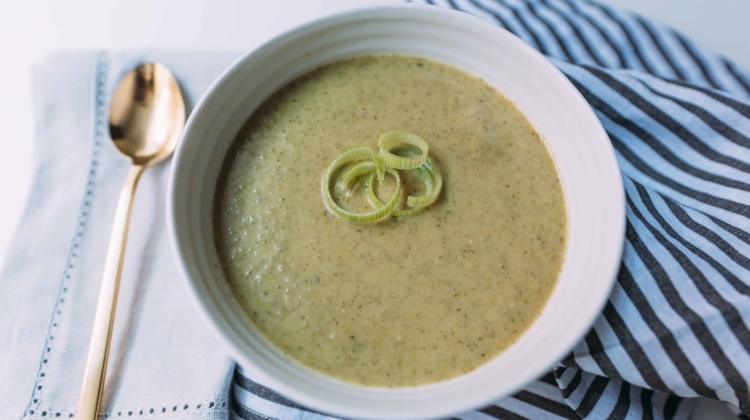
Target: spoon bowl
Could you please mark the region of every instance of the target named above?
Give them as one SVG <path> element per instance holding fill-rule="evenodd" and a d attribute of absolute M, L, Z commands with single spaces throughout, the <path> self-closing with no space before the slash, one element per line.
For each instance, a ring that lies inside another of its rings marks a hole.
<path fill-rule="evenodd" d="M 158 63 L 145 63 L 126 74 L 114 92 L 110 112 L 110 133 L 117 150 L 130 159 L 137 165 L 153 164 L 169 156 L 175 149 L 184 125 L 185 117 L 185 109 L 183 99 L 178 85 L 168 68 Z"/>

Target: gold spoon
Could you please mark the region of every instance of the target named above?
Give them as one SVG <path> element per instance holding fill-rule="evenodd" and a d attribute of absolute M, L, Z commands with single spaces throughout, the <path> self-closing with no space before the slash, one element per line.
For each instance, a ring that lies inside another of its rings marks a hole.
<path fill-rule="evenodd" d="M 124 76 L 114 93 L 110 110 L 110 133 L 116 148 L 133 163 L 127 174 L 118 203 L 108 250 L 84 376 L 82 390 L 75 419 L 84 420 L 97 420 L 100 410 L 119 285 L 126 245 L 132 205 L 138 181 L 146 168 L 170 156 L 176 147 L 185 121 L 185 107 L 178 84 L 168 69 L 159 63 L 141 65 Z"/>

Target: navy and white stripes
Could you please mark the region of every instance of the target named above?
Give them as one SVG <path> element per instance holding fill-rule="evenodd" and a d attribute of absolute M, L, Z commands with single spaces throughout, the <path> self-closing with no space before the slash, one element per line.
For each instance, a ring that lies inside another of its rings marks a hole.
<path fill-rule="evenodd" d="M 750 147 L 750 73 L 670 29 L 636 15 L 584 0 L 427 0 L 473 14 L 505 28 L 549 57 L 580 91 L 596 113 L 610 137 L 622 171 L 627 199 L 627 230 L 623 262 L 613 293 L 594 327 L 553 372 L 528 385 L 524 390 L 485 408 L 455 416 L 462 419 L 689 419 L 694 401 L 689 397 L 702 396 L 728 401 L 750 416 Z M 234 413 L 241 419 L 320 419 L 328 417 L 309 411 L 250 381 L 238 371 L 236 375 Z"/>

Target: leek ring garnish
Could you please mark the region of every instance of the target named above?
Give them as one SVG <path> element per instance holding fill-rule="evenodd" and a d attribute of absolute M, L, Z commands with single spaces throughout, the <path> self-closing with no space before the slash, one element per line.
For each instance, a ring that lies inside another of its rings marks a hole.
<path fill-rule="evenodd" d="M 423 166 L 412 170 L 417 172 L 419 176 L 427 185 L 427 192 L 425 196 L 418 197 L 410 196 L 407 199 L 407 205 L 411 201 L 416 201 L 415 198 L 421 198 L 430 197 L 433 195 L 434 181 L 434 176 L 432 172 L 424 168 L 424 163 Z M 377 197 L 374 191 L 374 181 L 375 173 L 371 173 L 366 182 L 368 200 L 373 207 L 378 208 L 382 207 L 383 205 Z M 426 205 L 409 206 L 413 208 L 405 210 L 395 210 L 390 214 L 395 217 L 403 217 L 415 214 L 425 209 L 427 205 L 431 204 L 434 200 Z"/>
<path fill-rule="evenodd" d="M 427 142 L 416 134 L 400 131 L 387 131 L 379 137 L 380 150 L 378 155 L 370 148 L 363 145 L 351 147 L 336 157 L 326 171 L 323 181 L 324 202 L 329 211 L 336 215 L 356 223 L 365 224 L 374 223 L 390 215 L 397 217 L 409 216 L 419 212 L 436 201 L 442 188 L 442 176 L 438 167 L 428 157 L 429 148 Z M 364 180 L 368 201 L 375 210 L 367 213 L 356 213 L 343 209 L 334 201 L 331 191 L 332 178 L 340 169 L 352 163 L 336 183 L 340 189 L 347 191 L 347 195 L 351 195 Z M 395 210 L 401 194 L 401 181 L 398 170 L 412 170 L 425 182 L 427 189 L 425 196 L 407 196 L 407 205 L 411 208 L 403 210 Z M 375 194 L 375 178 L 382 184 L 386 171 L 395 178 L 396 187 L 392 198 L 384 205 Z M 404 157 L 395 155 L 389 151 L 408 146 L 417 147 L 422 153 L 415 157 Z"/>
<path fill-rule="evenodd" d="M 339 180 L 337 184 L 340 189 L 348 191 L 346 195 L 350 195 L 357 188 L 352 186 L 362 180 L 363 176 L 371 173 L 376 174 L 377 172 L 377 166 L 375 162 L 371 161 L 365 161 L 358 163 L 349 168 Z"/>
<path fill-rule="evenodd" d="M 427 179 L 427 177 L 431 177 L 434 184 L 434 188 L 429 188 L 426 195 L 417 197 L 411 196 L 407 197 L 407 205 L 413 208 L 425 207 L 434 203 L 438 197 L 442 187 L 442 175 L 438 167 L 430 159 L 426 159 L 425 163 L 419 168 L 427 175 L 423 175 L 422 179 Z"/>
<path fill-rule="evenodd" d="M 397 205 L 401 192 L 401 183 L 399 173 L 395 170 L 386 166 L 384 170 L 394 176 L 396 183 L 396 189 L 392 197 L 388 203 L 372 212 L 364 213 L 355 213 L 341 208 L 334 200 L 331 193 L 330 186 L 333 175 L 342 167 L 350 163 L 360 160 L 374 158 L 374 152 L 368 146 L 354 146 L 344 152 L 335 159 L 326 171 L 323 181 L 323 188 L 326 207 L 335 214 L 341 217 L 356 223 L 365 224 L 375 223 L 391 214 Z"/>
<path fill-rule="evenodd" d="M 380 135 L 378 142 L 380 149 L 378 157 L 385 166 L 400 170 L 413 169 L 422 165 L 426 160 L 428 155 L 429 147 L 426 141 L 420 137 L 414 134 L 402 131 L 388 131 Z M 413 157 L 404 157 L 393 154 L 391 150 L 405 145 L 410 145 L 417 148 L 422 152 L 419 156 Z"/>

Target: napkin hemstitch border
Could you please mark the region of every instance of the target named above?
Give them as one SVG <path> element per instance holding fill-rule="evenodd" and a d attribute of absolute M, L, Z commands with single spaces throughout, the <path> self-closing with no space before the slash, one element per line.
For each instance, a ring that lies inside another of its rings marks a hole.
<path fill-rule="evenodd" d="M 24 412 L 22 418 L 35 415 L 42 403 L 41 392 L 43 388 L 42 384 L 46 377 L 43 368 L 52 349 L 53 333 L 58 324 L 61 313 L 61 306 L 64 302 L 64 295 L 67 291 L 71 277 L 71 273 L 75 266 L 74 262 L 77 256 L 77 252 L 85 232 L 92 199 L 95 189 L 95 180 L 97 173 L 99 151 L 103 142 L 105 118 L 106 83 L 109 64 L 105 57 L 105 53 L 101 52 L 97 55 L 96 63 L 95 92 L 94 96 L 95 106 L 94 131 L 94 141 L 92 149 L 86 187 L 77 222 L 77 227 L 69 250 L 52 314 L 48 327 L 44 345 L 42 350 L 37 372 L 30 399 Z M 65 413 L 60 412 L 53 412 L 57 417 Z M 69 412 L 67 417 L 74 417 L 74 412 Z M 46 416 L 48 412 L 42 411 L 41 415 Z"/>

